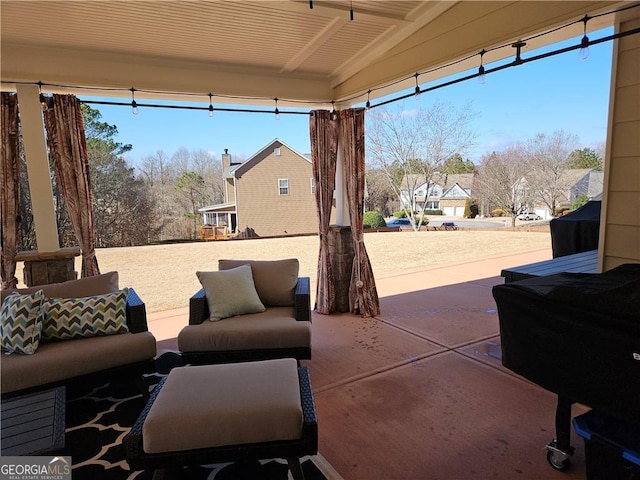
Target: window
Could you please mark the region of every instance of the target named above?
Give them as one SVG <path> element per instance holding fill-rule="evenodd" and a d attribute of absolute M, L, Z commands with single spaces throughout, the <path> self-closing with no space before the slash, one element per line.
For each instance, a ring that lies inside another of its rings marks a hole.
<path fill-rule="evenodd" d="M 275 156 L 279 156 L 281 155 L 281 151 L 280 147 L 275 147 L 274 150 L 274 154 Z"/>
<path fill-rule="evenodd" d="M 287 179 L 278 179 L 278 183 L 279 195 L 288 195 L 289 193 L 289 180 Z"/>
<path fill-rule="evenodd" d="M 315 185 L 314 178 L 310 178 L 310 193 L 313 195 L 315 192 Z"/>

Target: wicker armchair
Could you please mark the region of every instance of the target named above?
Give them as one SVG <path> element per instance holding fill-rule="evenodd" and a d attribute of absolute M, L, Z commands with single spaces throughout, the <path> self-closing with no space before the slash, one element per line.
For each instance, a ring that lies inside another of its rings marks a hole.
<path fill-rule="evenodd" d="M 193 364 L 208 364 L 263 360 L 279 358 L 294 358 L 298 360 L 311 358 L 311 328 L 310 283 L 309 277 L 297 277 L 298 261 L 294 259 L 263 261 L 220 260 L 219 270 L 224 270 L 247 264 L 251 265 L 257 293 L 266 308 L 264 312 L 246 314 L 223 319 L 218 321 L 210 321 L 209 304 L 204 287 L 190 298 L 189 324 L 182 329 L 178 336 L 178 346 L 186 363 Z M 291 300 L 286 302 L 273 300 L 273 292 L 282 289 Z"/>

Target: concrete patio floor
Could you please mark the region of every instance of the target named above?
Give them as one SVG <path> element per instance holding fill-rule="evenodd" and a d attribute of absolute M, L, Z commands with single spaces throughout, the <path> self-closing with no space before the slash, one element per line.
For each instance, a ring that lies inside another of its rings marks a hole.
<path fill-rule="evenodd" d="M 552 258 L 550 248 L 482 258 L 453 264 L 439 265 L 376 277 L 382 312 L 378 318 L 368 319 L 348 314 L 324 315 L 313 314 L 313 359 L 303 362 L 310 370 L 319 420 L 319 451 L 345 480 L 398 479 L 585 479 L 584 441 L 573 432 L 572 444 L 576 449 L 571 468 L 565 473 L 555 471 L 547 464 L 544 446 L 554 437 L 555 396 L 502 367 L 500 360 L 498 317 L 491 287 L 502 282 L 501 269 Z M 150 329 L 159 341 L 159 350 L 176 348 L 175 336 L 187 321 L 187 307 L 177 310 L 153 313 L 148 316 Z M 585 411 L 584 407 L 574 405 L 575 416 Z"/>

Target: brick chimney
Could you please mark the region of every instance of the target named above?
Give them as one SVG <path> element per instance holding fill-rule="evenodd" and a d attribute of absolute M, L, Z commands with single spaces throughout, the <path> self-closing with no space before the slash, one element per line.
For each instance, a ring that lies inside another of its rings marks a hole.
<path fill-rule="evenodd" d="M 223 169 L 227 169 L 231 164 L 231 156 L 228 152 L 228 149 L 224 148 L 224 152 L 222 155 L 222 163 Z"/>

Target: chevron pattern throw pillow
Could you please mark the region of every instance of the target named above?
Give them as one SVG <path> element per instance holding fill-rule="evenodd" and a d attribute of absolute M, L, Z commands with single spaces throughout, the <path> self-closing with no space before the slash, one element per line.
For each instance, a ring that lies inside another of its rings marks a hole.
<path fill-rule="evenodd" d="M 0 309 L 1 329 L 1 349 L 7 353 L 33 354 L 38 347 L 43 326 L 42 305 L 45 296 L 41 289 L 36 292 L 28 295 L 22 295 L 18 293 L 12 293 L 5 298 Z"/>
<path fill-rule="evenodd" d="M 46 298 L 43 304 L 44 319 L 43 336 L 43 341 L 67 340 L 74 338 L 87 337 L 125 333 L 129 331 L 126 322 L 126 303 L 128 288 L 108 294 L 79 298 Z"/>

